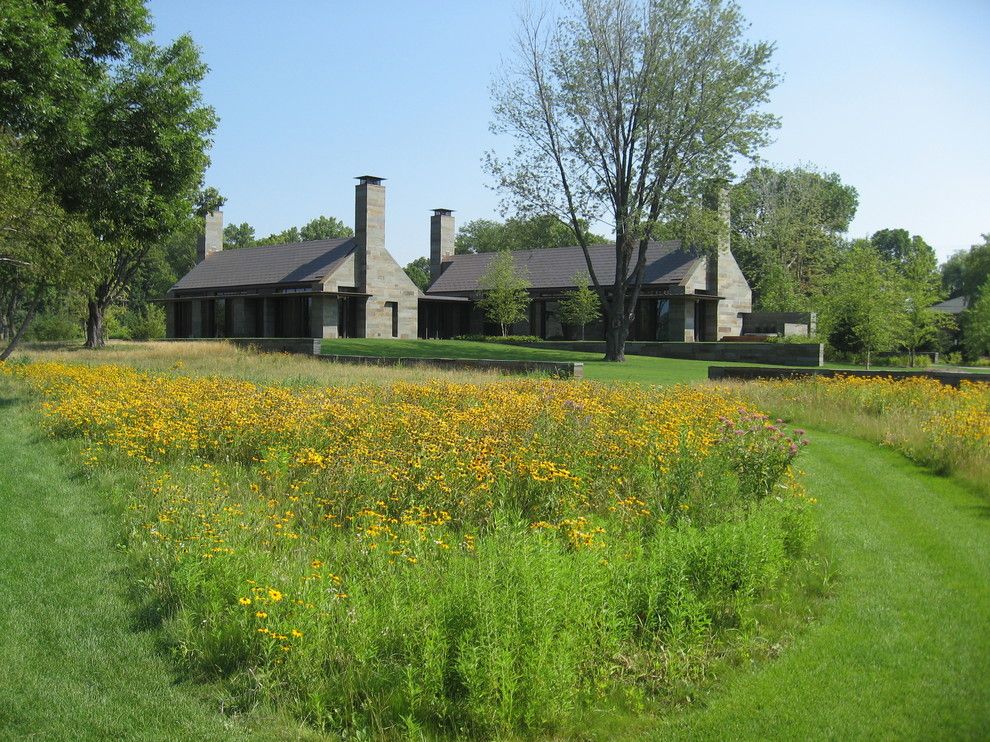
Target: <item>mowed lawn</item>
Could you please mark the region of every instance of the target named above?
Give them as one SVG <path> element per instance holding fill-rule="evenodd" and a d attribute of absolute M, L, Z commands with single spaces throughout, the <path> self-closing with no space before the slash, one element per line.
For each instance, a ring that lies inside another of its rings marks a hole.
<path fill-rule="evenodd" d="M 449 340 L 339 339 L 323 341 L 323 353 L 330 354 L 384 357 L 441 358 L 505 360 L 566 361 L 584 362 L 584 377 L 596 381 L 615 381 L 662 385 L 694 382 L 707 378 L 708 362 L 628 355 L 625 363 L 619 364 L 604 361 L 601 353 L 563 351 L 495 343 Z M 724 365 L 753 365 L 749 364 L 719 364 Z"/>

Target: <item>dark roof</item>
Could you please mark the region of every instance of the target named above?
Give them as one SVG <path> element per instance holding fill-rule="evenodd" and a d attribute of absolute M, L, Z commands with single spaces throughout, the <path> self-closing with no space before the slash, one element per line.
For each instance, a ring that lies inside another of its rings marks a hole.
<path fill-rule="evenodd" d="M 958 296 L 936 304 L 931 308 L 936 311 L 951 314 L 959 314 L 968 308 L 968 299 L 964 296 Z"/>
<path fill-rule="evenodd" d="M 337 269 L 346 258 L 355 250 L 355 238 L 341 238 L 218 251 L 198 264 L 171 288 L 178 291 L 265 285 L 309 283 L 323 280 Z"/>
<path fill-rule="evenodd" d="M 563 247 L 512 252 L 515 267 L 524 272 L 533 289 L 560 289 L 573 287 L 575 274 L 587 273 L 587 264 L 581 247 Z M 686 280 L 701 255 L 682 248 L 679 241 L 651 242 L 647 249 L 644 285 L 677 285 Z M 434 293 L 477 292 L 479 280 L 496 253 L 454 255 L 438 278 L 427 290 L 427 296 Z M 589 246 L 589 253 L 599 281 L 605 284 L 613 284 L 615 276 L 615 247 L 611 244 Z"/>

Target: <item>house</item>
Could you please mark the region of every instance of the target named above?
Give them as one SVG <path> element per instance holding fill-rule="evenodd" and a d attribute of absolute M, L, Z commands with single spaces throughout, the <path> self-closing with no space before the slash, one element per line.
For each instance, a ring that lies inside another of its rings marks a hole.
<path fill-rule="evenodd" d="M 355 193 L 355 237 L 230 250 L 223 250 L 222 212 L 207 215 L 204 235 L 200 238 L 197 264 L 170 289 L 166 298 L 167 336 L 175 338 L 219 337 L 322 337 L 415 338 L 417 333 L 418 303 L 421 293 L 385 247 L 385 190 L 380 177 L 360 176 Z"/>
<path fill-rule="evenodd" d="M 495 334 L 477 304 L 480 282 L 493 254 L 454 255 L 455 221 L 450 209 L 436 209 L 431 217 L 430 242 L 431 282 L 425 293 L 419 291 L 385 247 L 385 190 L 380 177 L 360 176 L 355 191 L 355 237 L 223 251 L 222 213 L 207 214 L 196 266 L 170 289 L 166 297 L 168 337 L 178 338 L 217 337 L 289 337 L 448 338 L 466 334 Z M 716 340 L 741 334 L 743 314 L 751 311 L 751 291 L 730 251 L 727 229 L 712 257 L 674 241 L 649 244 L 642 289 L 635 311 L 629 340 Z M 559 315 L 559 299 L 573 287 L 575 275 L 588 272 L 583 252 L 579 247 L 527 250 L 513 253 L 513 261 L 528 277 L 532 299 L 528 319 L 513 328 L 512 333 L 551 338 L 572 338 L 580 335 L 580 328 L 565 325 Z M 604 244 L 588 248 L 598 279 L 608 285 L 614 280 L 615 246 Z M 587 328 L 587 338 L 603 337 L 601 322 Z M 717 206 L 724 220 L 728 221 L 728 203 L 723 193 Z"/>
<path fill-rule="evenodd" d="M 655 341 L 713 341 L 742 334 L 742 315 L 752 311 L 752 291 L 730 251 L 728 229 L 724 230 L 715 255 L 711 258 L 676 241 L 652 242 L 647 247 L 643 284 L 634 313 L 629 339 Z M 431 282 L 419 304 L 419 337 L 441 338 L 467 334 L 497 334 L 497 326 L 487 321 L 475 303 L 480 293 L 480 280 L 494 257 L 492 253 L 454 255 L 454 218 L 448 210 L 436 210 L 431 223 Z M 574 288 L 574 276 L 588 273 L 586 258 L 580 246 L 513 252 L 515 267 L 528 278 L 531 300 L 528 319 L 513 326 L 512 334 L 532 335 L 547 339 L 581 337 L 580 328 L 567 326 L 560 318 L 559 301 L 564 293 Z M 605 286 L 615 282 L 615 247 L 611 243 L 589 246 L 589 255 L 599 281 Z M 729 217 L 727 195 L 723 192 L 716 207 L 727 225 Z M 604 338 L 604 326 L 599 322 L 587 328 L 586 338 Z"/>
<path fill-rule="evenodd" d="M 966 296 L 957 296 L 935 304 L 930 308 L 935 311 L 946 314 L 959 315 L 965 311 L 968 307 L 969 302 Z"/>

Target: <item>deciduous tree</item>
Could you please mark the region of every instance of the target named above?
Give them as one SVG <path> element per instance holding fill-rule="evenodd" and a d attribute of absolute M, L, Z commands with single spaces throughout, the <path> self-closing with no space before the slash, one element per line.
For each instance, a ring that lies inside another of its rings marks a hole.
<path fill-rule="evenodd" d="M 591 280 L 602 302 L 606 324 L 606 359 L 621 361 L 642 282 L 647 248 L 660 221 L 669 219 L 684 195 L 698 193 L 710 178 L 727 176 L 733 157 L 754 155 L 777 120 L 762 108 L 779 77 L 769 64 L 773 45 L 746 41 L 744 20 L 737 4 L 713 0 L 582 0 L 559 20 L 535 14 L 523 19 L 513 62 L 493 87 L 495 132 L 514 135 L 517 147 L 509 157 L 488 156 L 488 166 L 516 210 L 555 215 L 569 224 L 584 252 Z M 591 239 L 585 226 L 605 219 L 616 230 L 614 280 L 606 285 L 596 273 L 588 249 Z"/>
<path fill-rule="evenodd" d="M 585 273 L 579 273 L 572 279 L 575 284 L 575 288 L 565 293 L 559 302 L 562 321 L 570 324 L 579 325 L 581 329 L 581 340 L 585 340 L 585 331 L 587 324 L 601 317 L 601 305 L 598 295 L 590 287 L 590 277 Z"/>
<path fill-rule="evenodd" d="M 479 219 L 468 222 L 459 229 L 455 242 L 455 250 L 456 254 L 495 252 L 506 250 L 513 251 L 572 246 L 577 245 L 577 239 L 571 227 L 555 215 L 538 215 L 529 217 L 523 216 L 512 217 L 503 222 L 486 219 Z M 604 243 L 608 241 L 605 237 L 589 234 L 587 239 L 592 243 Z M 581 228 L 587 231 L 588 227 L 587 222 L 582 222 Z"/>
<path fill-rule="evenodd" d="M 493 258 L 479 280 L 479 289 L 483 292 L 478 301 L 478 305 L 490 321 L 500 325 L 502 334 L 506 336 L 511 325 L 526 318 L 526 312 L 530 302 L 528 290 L 530 285 L 527 278 L 515 266 L 511 251 L 502 251 Z"/>
<path fill-rule="evenodd" d="M 829 281 L 825 295 L 824 310 L 819 318 L 819 328 L 837 349 L 865 353 L 867 369 L 871 366 L 872 353 L 893 350 L 904 333 L 907 304 L 900 277 L 867 240 L 857 240 L 846 253 Z"/>
<path fill-rule="evenodd" d="M 407 265 L 404 269 L 406 274 L 421 291 L 425 291 L 430 282 L 430 263 L 429 258 L 423 257 L 419 257 Z"/>

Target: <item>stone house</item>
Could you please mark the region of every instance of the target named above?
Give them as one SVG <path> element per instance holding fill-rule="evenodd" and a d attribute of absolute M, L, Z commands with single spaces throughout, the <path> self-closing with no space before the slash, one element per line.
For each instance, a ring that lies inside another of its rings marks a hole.
<path fill-rule="evenodd" d="M 196 266 L 170 289 L 165 299 L 168 337 L 177 338 L 219 337 L 378 338 L 448 338 L 466 334 L 495 334 L 478 306 L 479 282 L 493 254 L 454 255 L 455 223 L 450 209 L 436 209 L 431 219 L 430 240 L 431 282 L 424 295 L 385 248 L 385 190 L 380 177 L 360 176 L 355 193 L 355 237 L 223 251 L 222 213 L 207 215 Z M 730 251 L 726 232 L 713 258 L 675 242 L 656 242 L 649 245 L 643 285 L 629 340 L 712 341 L 742 333 L 742 315 L 751 311 L 751 291 Z M 559 298 L 573 287 L 574 276 L 588 270 L 580 247 L 526 250 L 513 253 L 513 260 L 531 281 L 529 318 L 512 329 L 513 333 L 550 338 L 575 338 L 581 329 L 564 325 L 559 316 Z M 594 245 L 589 250 L 599 280 L 610 284 L 614 277 L 614 246 Z M 600 323 L 587 328 L 588 339 L 604 336 Z M 727 222 L 728 200 L 722 197 L 718 209 Z"/>
<path fill-rule="evenodd" d="M 219 337 L 320 337 L 416 338 L 420 292 L 385 247 L 385 190 L 380 177 L 360 176 L 355 193 L 355 237 L 230 250 L 223 250 L 222 212 L 207 214 L 204 235 L 200 238 L 197 264 L 170 289 L 165 300 L 168 336 L 175 338 Z"/>
<path fill-rule="evenodd" d="M 712 258 L 677 241 L 653 242 L 648 245 L 643 283 L 628 340 L 653 341 L 714 341 L 742 334 L 742 316 L 752 309 L 752 292 L 731 252 L 727 227 Z M 494 257 L 492 253 L 454 255 L 454 218 L 448 210 L 436 210 L 431 227 L 431 282 L 420 302 L 419 337 L 451 337 L 464 334 L 498 334 L 498 327 L 488 322 L 476 305 L 480 279 Z M 580 328 L 565 325 L 560 318 L 559 298 L 574 287 L 574 276 L 588 273 L 586 258 L 579 246 L 513 252 L 514 264 L 529 280 L 531 301 L 528 318 L 512 327 L 512 334 L 537 336 L 546 339 L 575 339 L 581 336 Z M 607 286 L 615 280 L 615 247 L 611 244 L 589 246 L 589 254 L 599 280 Z M 587 339 L 600 339 L 605 336 L 602 322 L 586 327 Z M 730 211 L 726 193 L 722 193 L 717 208 L 727 226 Z"/>

